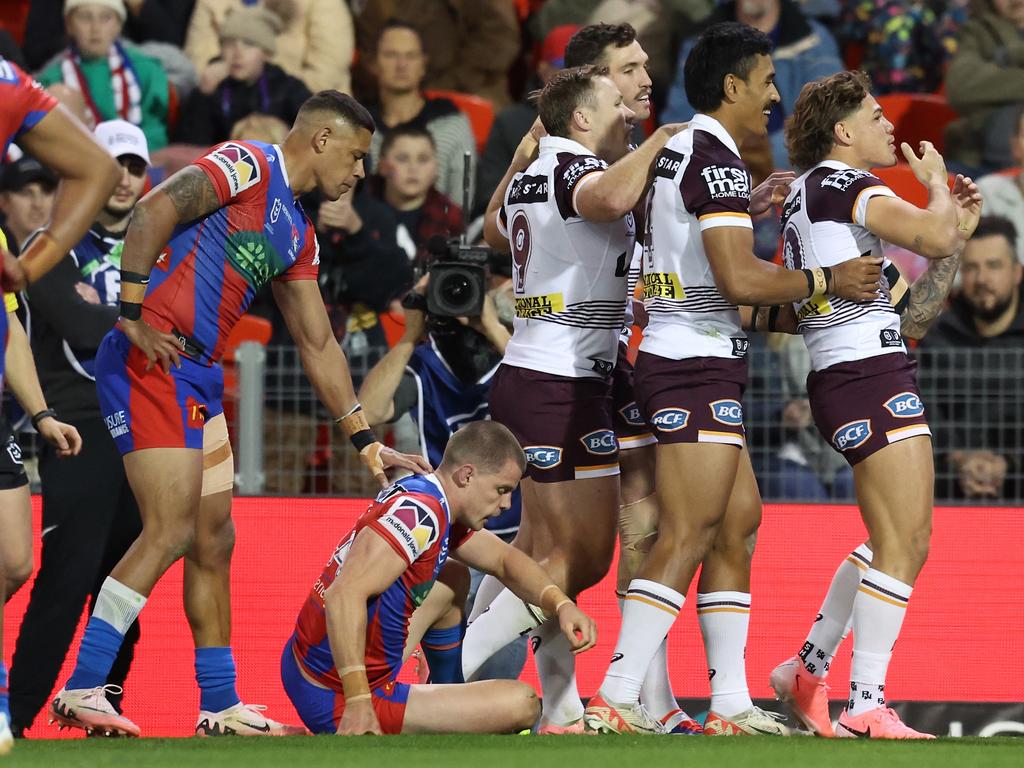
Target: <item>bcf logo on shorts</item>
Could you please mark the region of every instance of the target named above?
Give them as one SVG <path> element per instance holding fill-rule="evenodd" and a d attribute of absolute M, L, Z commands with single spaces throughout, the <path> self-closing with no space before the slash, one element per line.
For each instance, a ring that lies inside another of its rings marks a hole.
<path fill-rule="evenodd" d="M 618 448 L 617 440 L 613 431 L 608 429 L 594 431 L 580 438 L 580 441 L 589 453 L 597 455 L 608 455 L 616 452 Z"/>
<path fill-rule="evenodd" d="M 709 406 L 711 410 L 713 418 L 720 423 L 731 426 L 742 426 L 743 416 L 742 405 L 738 401 L 731 399 L 724 399 L 711 402 Z"/>
<path fill-rule="evenodd" d="M 550 469 L 557 466 L 561 463 L 562 455 L 562 448 L 555 446 L 528 446 L 524 450 L 528 464 L 542 470 Z"/>
<path fill-rule="evenodd" d="M 690 414 L 689 410 L 678 408 L 664 408 L 655 412 L 651 419 L 651 425 L 660 431 L 665 432 L 674 432 L 686 428 Z"/>
<path fill-rule="evenodd" d="M 861 445 L 869 439 L 872 434 L 870 419 L 863 419 L 848 423 L 838 428 L 835 432 L 832 438 L 832 443 L 837 450 L 842 451 L 855 448 Z"/>
<path fill-rule="evenodd" d="M 919 397 L 914 392 L 903 392 L 891 398 L 884 403 L 884 407 L 896 418 L 912 418 L 922 415 L 924 411 L 924 406 Z"/>

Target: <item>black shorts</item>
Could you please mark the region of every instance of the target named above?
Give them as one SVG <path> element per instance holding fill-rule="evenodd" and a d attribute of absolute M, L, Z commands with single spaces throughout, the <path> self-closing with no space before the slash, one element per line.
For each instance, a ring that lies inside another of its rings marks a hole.
<path fill-rule="evenodd" d="M 635 393 L 645 418 L 659 443 L 721 443 L 744 447 L 742 399 L 747 379 L 747 363 L 745 359 L 703 357 L 674 360 L 641 351 L 638 356 L 634 377 Z"/>
<path fill-rule="evenodd" d="M 634 393 L 634 369 L 628 358 L 626 344 L 620 344 L 616 364 L 612 378 L 612 414 L 614 431 L 621 451 L 653 444 L 657 442 L 636 401 Z"/>
<path fill-rule="evenodd" d="M 807 389 L 813 417 L 820 434 L 853 466 L 889 444 L 918 435 L 931 435 L 916 380 L 917 363 L 899 352 L 831 366 L 820 371 L 812 371 L 807 377 Z"/>
<path fill-rule="evenodd" d="M 24 470 L 21 449 L 9 424 L 6 419 L 0 419 L 0 490 L 10 490 L 27 485 L 29 480 Z"/>
<path fill-rule="evenodd" d="M 493 419 L 509 428 L 522 446 L 527 458 L 526 476 L 538 482 L 558 482 L 619 475 L 618 446 L 612 426 L 610 380 L 560 376 L 502 364 L 493 377 L 490 393 L 490 411 Z"/>

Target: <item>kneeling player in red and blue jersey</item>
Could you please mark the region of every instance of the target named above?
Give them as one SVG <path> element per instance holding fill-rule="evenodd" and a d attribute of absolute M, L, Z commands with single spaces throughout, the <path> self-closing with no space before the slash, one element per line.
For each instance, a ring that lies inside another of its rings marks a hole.
<path fill-rule="evenodd" d="M 497 577 L 521 598 L 555 617 L 575 654 L 591 648 L 596 640 L 596 627 L 554 583 L 546 571 L 529 556 L 481 529 L 487 519 L 510 507 L 512 493 L 525 469 L 526 457 L 509 429 L 490 420 L 468 423 L 453 435 L 435 474 L 404 479 L 383 492 L 340 543 L 307 597 L 282 657 L 282 683 L 306 726 L 314 733 L 383 734 L 436 732 L 509 733 L 532 727 L 540 714 L 540 705 L 533 688 L 519 681 L 491 680 L 459 685 L 409 685 L 396 681 L 402 662 L 420 638 L 411 636 L 410 621 L 417 606 L 424 605 L 449 556 Z"/>
<path fill-rule="evenodd" d="M 137 204 L 125 240 L 121 265 L 121 319 L 101 344 L 95 363 L 98 394 L 105 421 L 123 456 L 127 476 L 140 508 L 144 530 L 102 586 L 86 629 L 74 673 L 51 704 L 51 717 L 62 725 L 108 735 L 139 735 L 139 727 L 112 709 L 105 697 L 106 678 L 125 635 L 157 581 L 173 563 L 184 556 L 184 606 L 194 639 L 196 678 L 201 691 L 197 735 L 280 735 L 303 731 L 267 719 L 258 707 L 242 704 L 235 689 L 235 667 L 230 646 L 230 561 L 234 538 L 231 510 L 233 459 L 222 405 L 223 375 L 219 362 L 229 333 L 259 290 L 269 283 L 298 347 L 305 371 L 322 402 L 353 442 L 365 463 L 384 486 L 387 465 L 418 471 L 430 470 L 425 460 L 388 450 L 375 439 L 356 400 L 345 358 L 335 339 L 317 286 L 318 250 L 314 229 L 297 199 L 316 188 L 326 199 L 336 200 L 361 178 L 374 124 L 368 112 L 350 96 L 326 90 L 308 99 L 291 130 L 280 146 L 254 142 L 227 142 L 167 180 Z"/>

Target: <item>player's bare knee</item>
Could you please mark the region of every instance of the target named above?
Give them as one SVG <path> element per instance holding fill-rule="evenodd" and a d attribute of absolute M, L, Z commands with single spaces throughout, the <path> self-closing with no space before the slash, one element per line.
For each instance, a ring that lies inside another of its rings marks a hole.
<path fill-rule="evenodd" d="M 532 686 L 525 683 L 516 682 L 517 689 L 515 697 L 517 714 L 516 723 L 516 731 L 532 728 L 540 717 L 542 708 L 540 700 Z"/>
<path fill-rule="evenodd" d="M 11 562 L 5 563 L 6 587 L 6 598 L 9 599 L 17 590 L 21 588 L 31 575 L 33 567 L 33 560 L 30 553 L 27 558 L 22 558 L 12 563 Z"/>

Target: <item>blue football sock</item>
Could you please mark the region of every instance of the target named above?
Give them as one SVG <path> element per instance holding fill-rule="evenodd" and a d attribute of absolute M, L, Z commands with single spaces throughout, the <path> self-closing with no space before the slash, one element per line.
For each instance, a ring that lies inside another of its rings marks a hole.
<path fill-rule="evenodd" d="M 124 635 L 107 622 L 92 615 L 88 620 L 79 651 L 75 668 L 65 687 L 70 690 L 75 689 L 86 689 L 104 685 L 124 639 Z"/>
<path fill-rule="evenodd" d="M 236 670 L 230 647 L 206 647 L 195 649 L 195 663 L 196 679 L 201 691 L 200 710 L 210 712 L 218 712 L 238 704 L 240 699 L 236 691 Z"/>
<path fill-rule="evenodd" d="M 0 659 L 0 714 L 6 715 L 9 723 L 10 719 L 7 671 L 6 667 Z"/>
<path fill-rule="evenodd" d="M 421 642 L 421 646 L 427 661 L 430 672 L 429 683 L 463 683 L 462 662 L 462 640 L 465 633 L 465 625 L 458 625 L 448 628 L 440 629 L 432 628 L 426 632 Z"/>

